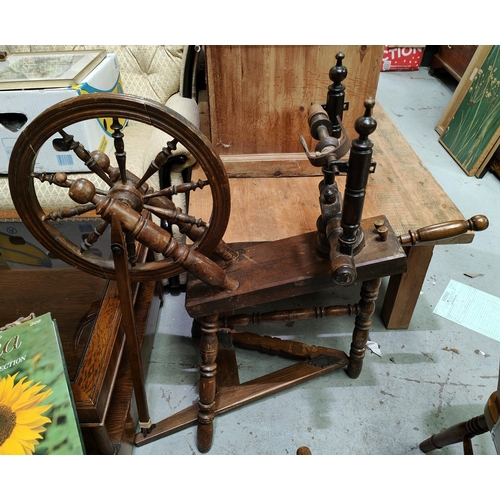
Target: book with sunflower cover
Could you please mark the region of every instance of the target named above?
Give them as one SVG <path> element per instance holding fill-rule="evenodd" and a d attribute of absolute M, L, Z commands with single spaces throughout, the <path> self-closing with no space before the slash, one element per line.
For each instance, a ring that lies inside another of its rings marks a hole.
<path fill-rule="evenodd" d="M 49 312 L 0 331 L 0 455 L 80 455 L 85 453 L 83 443 L 56 323 Z"/>

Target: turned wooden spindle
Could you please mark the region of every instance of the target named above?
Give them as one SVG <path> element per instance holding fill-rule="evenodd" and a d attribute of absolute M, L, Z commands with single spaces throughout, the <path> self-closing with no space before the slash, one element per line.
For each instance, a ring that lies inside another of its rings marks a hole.
<path fill-rule="evenodd" d="M 290 340 L 282 339 L 278 337 L 264 336 L 251 332 L 232 330 L 231 333 L 232 342 L 235 346 L 250 350 L 255 350 L 260 352 L 279 356 L 291 359 L 312 359 L 320 355 L 331 357 L 337 357 L 338 351 L 330 348 L 302 343 L 295 340 Z"/>
<path fill-rule="evenodd" d="M 175 138 L 171 141 L 167 142 L 167 147 L 162 148 L 155 158 L 150 164 L 148 168 L 139 181 L 135 185 L 136 189 L 139 189 L 148 179 L 162 168 L 167 162 L 172 155 L 172 152 L 176 149 L 178 142 Z"/>
<path fill-rule="evenodd" d="M 41 173 L 31 173 L 32 177 L 37 179 L 41 182 L 47 182 L 50 184 L 54 184 L 61 187 L 70 187 L 72 184 L 72 180 L 68 179 L 67 173 L 62 172 L 58 172 L 51 174 L 43 172 Z"/>
<path fill-rule="evenodd" d="M 101 221 L 85 239 L 80 245 L 80 249 L 82 253 L 90 249 L 98 240 L 102 236 L 109 225 L 109 221 Z"/>
<path fill-rule="evenodd" d="M 371 113 L 376 101 L 372 98 L 365 100 L 365 114 L 355 121 L 355 129 L 360 138 L 352 140 L 349 162 L 349 167 L 344 195 L 341 221 L 342 233 L 338 238 L 338 245 L 330 247 L 330 258 L 333 282 L 339 285 L 348 285 L 355 282 L 357 275 L 353 257 L 359 252 L 364 245 L 364 235 L 360 227 L 368 178 L 370 172 L 373 142 L 367 137 L 375 131 L 377 124 Z"/>
<path fill-rule="evenodd" d="M 201 219 L 196 219 L 195 217 L 182 213 L 179 209 L 173 210 L 161 208 L 146 204 L 144 207 L 146 209 L 151 213 L 161 218 L 166 218 L 173 223 L 182 222 L 198 226 L 207 226 L 207 223 Z"/>
<path fill-rule="evenodd" d="M 464 449 L 464 454 L 469 455 L 473 454 L 471 440 L 472 438 L 485 433 L 489 431 L 484 414 L 475 417 L 469 420 L 455 425 L 439 433 L 432 436 L 421 443 L 419 447 L 422 452 L 427 453 L 434 450 L 443 448 L 445 446 L 462 442 Z"/>
<path fill-rule="evenodd" d="M 333 127 L 331 135 L 339 139 L 341 135 L 341 128 L 339 123 L 336 118 L 339 117 L 342 121 L 345 102 L 345 86 L 341 83 L 347 76 L 348 72 L 346 67 L 342 64 L 345 54 L 339 51 L 336 55 L 336 65 L 331 68 L 329 72 L 329 77 L 332 82 L 328 88 L 327 99 L 325 108 L 331 121 L 332 121 Z"/>
<path fill-rule="evenodd" d="M 467 220 L 457 220 L 431 225 L 425 227 L 414 231 L 410 230 L 408 234 L 402 235 L 398 237 L 402 245 L 415 245 L 419 243 L 430 242 L 441 240 L 461 235 L 469 231 L 481 231 L 488 228 L 489 222 L 487 218 L 483 215 L 477 215 Z"/>
<path fill-rule="evenodd" d="M 183 183 L 176 185 L 170 186 L 161 190 L 152 192 L 144 195 L 144 200 L 148 200 L 155 197 L 160 197 L 164 196 L 168 198 L 174 195 L 182 193 L 188 193 L 197 189 L 202 189 L 206 186 L 209 185 L 209 181 L 199 179 L 197 182 L 192 181 L 187 183 Z"/>
<path fill-rule="evenodd" d="M 251 324 L 260 324 L 270 322 L 287 322 L 287 323 L 314 318 L 318 319 L 326 317 L 338 317 L 346 315 L 359 314 L 359 308 L 358 304 L 336 305 L 323 307 L 305 308 L 257 313 L 247 314 L 243 313 L 230 316 L 222 317 L 221 321 L 224 326 L 232 327 L 237 326 L 245 326 Z"/>
<path fill-rule="evenodd" d="M 123 126 L 119 119 L 115 117 L 112 122 L 111 128 L 113 132 L 112 136 L 114 140 L 115 156 L 120 170 L 121 176 L 121 180 L 123 184 L 127 182 L 126 169 L 126 152 L 124 148 L 124 141 L 123 139 L 124 135 L 122 131 Z"/>
<path fill-rule="evenodd" d="M 375 311 L 376 303 L 381 283 L 381 278 L 377 278 L 363 282 L 360 294 L 361 299 L 359 303 L 360 311 L 356 317 L 349 357 L 349 363 L 347 369 L 347 373 L 349 377 L 355 379 L 361 374 L 370 328 L 372 323 L 372 318 Z"/>
<path fill-rule="evenodd" d="M 50 220 L 55 221 L 61 219 L 71 218 L 80 215 L 82 215 L 91 211 L 95 210 L 95 205 L 91 203 L 84 205 L 80 205 L 73 207 L 55 210 L 41 217 L 42 220 Z"/>
<path fill-rule="evenodd" d="M 464 454 L 469 455 L 473 454 L 472 438 L 485 433 L 491 431 L 493 437 L 495 426 L 499 419 L 500 406 L 499 391 L 497 390 L 491 394 L 486 403 L 482 414 L 466 421 L 454 425 L 434 435 L 419 444 L 419 449 L 425 453 L 450 445 L 463 442 Z M 497 387 L 500 389 L 500 379 Z"/>

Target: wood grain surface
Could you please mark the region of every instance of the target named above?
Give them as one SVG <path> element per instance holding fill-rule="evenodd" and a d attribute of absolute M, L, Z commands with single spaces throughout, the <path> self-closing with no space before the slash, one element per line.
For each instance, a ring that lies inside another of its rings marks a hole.
<path fill-rule="evenodd" d="M 432 224 L 452 220 L 463 219 L 463 215 L 441 187 L 381 106 L 376 104 L 373 114 L 377 121 L 377 129 L 371 137 L 374 143 L 373 160 L 377 162 L 376 170 L 369 178 L 363 216 L 367 218 L 382 214 L 386 215 L 397 235 Z M 248 178 L 230 177 L 231 197 L 231 215 L 224 239 L 228 242 L 270 241 L 296 235 L 315 230 L 316 220 L 319 214 L 318 187 L 321 177 L 315 176 L 273 177 L 272 172 L 262 171 L 258 177 Z M 209 187 L 191 194 L 189 213 L 209 221 L 212 203 Z M 440 243 L 467 243 L 473 240 L 473 232 Z M 337 177 L 340 192 L 344 191 L 345 177 Z M 197 179 L 202 173 L 200 169 L 193 169 L 193 179 Z"/>
<path fill-rule="evenodd" d="M 343 83 L 346 87 L 346 99 L 349 103 L 349 111 L 344 113 L 344 123 L 350 137 L 354 134 L 353 122 L 364 112 L 363 101 L 369 97 L 375 97 L 384 46 L 300 46 L 288 45 L 284 46 L 206 46 L 206 58 L 211 140 L 219 155 L 223 156 L 228 169 L 233 168 L 241 172 L 253 164 L 256 168 L 265 164 L 254 162 L 252 155 L 268 155 L 267 168 L 284 168 L 283 159 L 274 157 L 281 154 L 289 162 L 298 161 L 300 168 L 308 168 L 307 160 L 294 158 L 293 153 L 303 152 L 297 134 L 302 134 L 311 145 L 307 121 L 308 109 L 312 101 L 322 104 L 326 102 L 328 86 L 332 83 L 329 77 L 330 68 L 336 65 L 336 54 L 342 51 L 345 55 L 343 62 L 349 72 Z"/>

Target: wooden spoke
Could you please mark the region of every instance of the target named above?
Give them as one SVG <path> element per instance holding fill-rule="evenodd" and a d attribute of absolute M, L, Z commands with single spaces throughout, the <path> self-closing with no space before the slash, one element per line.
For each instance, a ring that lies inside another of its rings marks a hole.
<path fill-rule="evenodd" d="M 102 221 L 98 226 L 94 228 L 93 232 L 88 235 L 86 239 L 82 243 L 80 249 L 82 253 L 86 251 L 91 249 L 92 247 L 104 233 L 104 232 L 110 224 L 106 221 Z"/>
<path fill-rule="evenodd" d="M 53 147 L 58 151 L 67 151 L 72 150 L 81 161 L 83 161 L 90 170 L 95 173 L 105 182 L 111 187 L 113 187 L 113 183 L 99 164 L 85 148 L 82 144 L 74 140 L 74 136 L 68 134 L 62 129 L 58 131 L 62 137 L 62 139 L 53 139 Z"/>
<path fill-rule="evenodd" d="M 74 179 L 69 179 L 65 172 L 49 173 L 43 173 L 32 173 L 31 176 L 41 182 L 47 182 L 50 184 L 54 184 L 60 187 L 67 188 L 71 188 L 71 187 L 75 181 Z M 106 195 L 106 192 L 102 190 L 96 189 L 96 193 L 102 195 Z"/>
<path fill-rule="evenodd" d="M 139 189 L 150 177 L 161 169 L 172 155 L 172 153 L 176 148 L 178 141 L 174 139 L 174 140 L 167 142 L 167 147 L 162 149 L 161 153 L 158 153 L 154 161 L 151 162 L 147 170 L 139 181 L 135 185 L 136 189 Z"/>
<path fill-rule="evenodd" d="M 60 219 L 71 218 L 75 216 L 81 215 L 95 210 L 96 205 L 89 203 L 90 204 L 76 206 L 74 207 L 57 210 L 52 211 L 42 217 L 42 220 L 50 220 L 55 221 Z"/>
<path fill-rule="evenodd" d="M 144 208 L 161 218 L 169 221 L 169 223 L 175 223 L 180 222 L 188 224 L 196 225 L 198 227 L 207 226 L 207 223 L 201 219 L 196 219 L 196 218 L 178 211 L 179 210 L 174 210 L 164 209 L 156 207 L 149 205 L 145 205 Z"/>
<path fill-rule="evenodd" d="M 126 153 L 124 147 L 124 143 L 123 139 L 124 135 L 122 132 L 123 125 L 121 123 L 118 118 L 114 117 L 111 127 L 114 131 L 112 135 L 114 139 L 115 155 L 120 172 L 121 178 L 122 183 L 125 184 L 127 180 L 126 171 Z"/>
<path fill-rule="evenodd" d="M 143 199 L 146 201 L 150 199 L 155 197 L 164 196 L 170 198 L 174 195 L 181 193 L 191 192 L 197 189 L 202 189 L 209 184 L 209 182 L 201 179 L 196 182 L 183 183 L 150 193 L 144 196 Z"/>

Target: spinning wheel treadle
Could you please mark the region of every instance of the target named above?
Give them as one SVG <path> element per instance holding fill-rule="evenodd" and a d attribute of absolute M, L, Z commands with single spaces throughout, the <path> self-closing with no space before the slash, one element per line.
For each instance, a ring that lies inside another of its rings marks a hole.
<path fill-rule="evenodd" d="M 128 243 L 137 239 L 156 251 L 174 259 L 134 265 L 130 270 L 131 281 L 146 281 L 169 277 L 180 273 L 186 267 L 200 268 L 207 263 L 203 255 L 209 255 L 216 249 L 224 254 L 221 242 L 228 221 L 230 210 L 229 182 L 221 161 L 206 138 L 192 125 L 179 114 L 151 100 L 124 94 L 89 94 L 66 100 L 44 111 L 23 130 L 12 152 L 9 170 L 9 184 L 15 206 L 24 223 L 30 231 L 45 247 L 67 263 L 94 275 L 110 279 L 116 279 L 113 260 L 97 257 L 91 250 L 92 241 L 83 247 L 65 237 L 58 229 L 55 221 L 97 211 L 104 220 L 91 237 L 95 241 L 110 223 L 112 213 L 118 213 L 127 236 Z M 161 168 L 175 149 L 180 142 L 194 157 L 205 173 L 207 181 L 178 186 L 176 190 L 187 191 L 209 185 L 213 200 L 213 208 L 208 227 L 201 226 L 202 222 L 179 212 L 167 196 L 148 187 L 146 181 Z M 150 167 L 140 180 L 127 170 L 125 149 L 127 128 L 122 125 L 125 120 L 148 124 L 174 138 L 159 151 L 152 151 Z M 79 179 L 77 173 L 70 177 L 63 173 L 53 174 L 35 174 L 34 169 L 37 156 L 42 147 L 55 133 L 57 138 L 52 143 L 57 150 L 73 151 L 87 167 L 105 182 L 108 191 L 99 190 L 87 179 Z M 80 121 L 104 117 L 113 131 L 117 167 L 111 167 L 109 157 L 98 151 L 90 152 L 64 129 Z M 40 204 L 34 184 L 41 181 L 50 183 L 68 190 L 68 209 L 47 214 Z M 176 247 L 166 231 L 146 220 L 141 214 L 145 207 L 170 224 L 175 224 L 195 242 L 196 259 L 189 259 L 194 253 Z M 166 249 L 165 240 L 170 244 Z"/>

